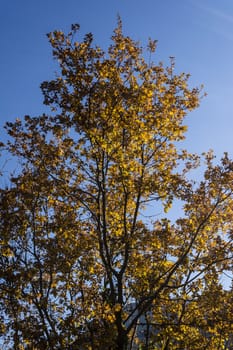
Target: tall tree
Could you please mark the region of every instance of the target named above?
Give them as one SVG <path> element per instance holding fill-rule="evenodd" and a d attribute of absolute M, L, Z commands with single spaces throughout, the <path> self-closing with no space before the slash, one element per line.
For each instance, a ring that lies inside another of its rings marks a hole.
<path fill-rule="evenodd" d="M 54 54 L 60 65 L 60 72 L 54 80 L 41 84 L 45 104 L 51 106 L 51 114 L 37 117 L 25 116 L 24 121 L 19 120 L 6 126 L 11 139 L 5 147 L 20 160 L 21 170 L 17 176 L 11 177 L 11 187 L 1 189 L 0 247 L 1 251 L 0 306 L 2 311 L 1 330 L 5 349 L 104 349 L 121 350 L 137 348 L 140 344 L 146 349 L 219 349 L 226 345 L 229 338 L 230 317 L 221 306 L 231 298 L 221 287 L 219 277 L 224 270 L 229 269 L 232 249 L 233 183 L 232 164 L 226 153 L 220 165 L 215 165 L 212 154 L 206 153 L 206 171 L 200 184 L 187 180 L 186 173 L 197 166 L 198 157 L 180 149 L 178 142 L 184 139 L 186 127 L 183 123 L 187 113 L 199 105 L 200 90 L 188 88 L 188 74 L 174 74 L 174 61 L 167 67 L 147 61 L 139 44 L 123 34 L 120 19 L 107 52 L 94 45 L 92 35 L 88 33 L 81 42 L 76 41 L 79 25 L 73 25 L 70 34 L 56 31 L 48 35 Z M 155 216 L 163 207 L 165 213 L 178 199 L 183 205 L 183 217 L 172 223 L 165 215 Z M 148 46 L 149 54 L 155 52 L 156 42 L 149 40 Z M 154 218 L 150 222 L 145 218 L 147 214 Z"/>

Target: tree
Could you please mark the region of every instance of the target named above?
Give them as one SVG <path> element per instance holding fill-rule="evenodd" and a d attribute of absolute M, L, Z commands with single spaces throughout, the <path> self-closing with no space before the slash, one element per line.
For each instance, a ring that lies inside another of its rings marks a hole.
<path fill-rule="evenodd" d="M 60 72 L 55 79 L 41 84 L 45 104 L 51 107 L 51 114 L 37 117 L 25 116 L 24 121 L 18 119 L 13 123 L 7 123 L 6 127 L 11 138 L 4 147 L 19 159 L 21 167 L 19 174 L 11 177 L 11 187 L 1 189 L 0 197 L 1 203 L 1 264 L 0 295 L 2 315 L 2 332 L 5 349 L 104 349 L 121 350 L 137 348 L 150 349 L 219 349 L 226 345 L 230 335 L 230 318 L 221 306 L 232 297 L 221 287 L 220 276 L 224 270 L 231 269 L 232 247 L 232 194 L 233 164 L 225 153 L 220 165 L 216 165 L 211 153 L 205 154 L 206 168 L 202 182 L 196 183 L 188 179 L 187 172 L 197 166 L 199 157 L 177 147 L 183 139 L 187 127 L 183 124 L 186 114 L 199 106 L 200 90 L 188 88 L 188 74 L 174 74 L 174 59 L 168 67 L 147 61 L 139 44 L 123 34 L 120 18 L 107 53 L 94 45 L 92 35 L 88 33 L 81 42 L 75 41 L 80 26 L 74 24 L 70 33 L 56 31 L 48 35 L 54 54 L 60 65 Z M 183 216 L 175 222 L 168 219 L 166 212 L 177 201 L 183 203 Z M 155 50 L 156 43 L 149 39 L 148 50 L 151 55 Z M 166 214 L 155 217 L 163 207 Z M 150 221 L 146 219 L 147 214 L 154 218 Z"/>

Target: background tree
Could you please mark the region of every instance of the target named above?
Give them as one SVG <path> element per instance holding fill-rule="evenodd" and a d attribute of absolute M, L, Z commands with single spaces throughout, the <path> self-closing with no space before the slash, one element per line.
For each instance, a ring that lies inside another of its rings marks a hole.
<path fill-rule="evenodd" d="M 230 259 L 232 255 L 232 164 L 226 153 L 220 165 L 215 165 L 211 153 L 206 154 L 206 169 L 203 180 L 198 184 L 187 180 L 186 173 L 198 164 L 198 157 L 178 148 L 178 142 L 184 139 L 186 127 L 183 123 L 186 114 L 198 106 L 200 90 L 188 88 L 188 74 L 174 75 L 174 61 L 167 67 L 144 60 L 141 46 L 123 33 L 120 19 L 107 52 L 94 45 L 92 35 L 88 33 L 81 42 L 75 41 L 79 25 L 73 25 L 70 34 L 56 31 L 48 35 L 54 54 L 60 65 L 60 72 L 54 80 L 41 84 L 45 104 L 51 106 L 52 114 L 35 117 L 25 116 L 23 123 L 19 120 L 6 126 L 11 139 L 5 148 L 20 160 L 22 171 L 11 179 L 11 187 L 1 189 L 1 267 L 0 290 L 3 341 L 6 349 L 129 349 L 141 344 L 146 349 L 221 349 L 229 337 L 229 322 L 223 309 L 215 305 L 216 295 L 223 304 L 231 297 L 221 287 L 219 277 L 224 269 L 230 269 Z M 156 219 L 156 214 L 163 206 L 165 213 L 176 199 L 183 202 L 183 216 L 174 223 L 165 217 Z M 154 52 L 157 43 L 150 40 L 148 46 L 149 54 Z M 145 213 L 155 217 L 151 224 L 144 217 Z"/>

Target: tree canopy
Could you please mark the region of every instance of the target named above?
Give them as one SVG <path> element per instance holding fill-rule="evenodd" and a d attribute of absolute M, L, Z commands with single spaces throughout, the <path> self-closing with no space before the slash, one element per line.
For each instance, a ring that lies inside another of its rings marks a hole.
<path fill-rule="evenodd" d="M 223 271 L 231 271 L 233 228 L 233 164 L 226 153 L 217 165 L 211 152 L 205 154 L 205 168 L 203 177 L 199 182 L 190 180 L 190 171 L 198 166 L 199 157 L 180 147 L 187 128 L 184 122 L 186 114 L 198 107 L 202 89 L 188 87 L 189 74 L 175 74 L 174 59 L 167 67 L 160 63 L 156 64 L 149 58 L 156 49 L 156 41 L 149 40 L 146 50 L 129 37 L 123 34 L 120 18 L 108 50 L 104 51 L 94 44 L 92 34 L 87 34 L 82 41 L 78 41 L 79 25 L 73 25 L 69 34 L 57 30 L 48 35 L 54 58 L 59 62 L 59 71 L 54 80 L 41 83 L 45 105 L 51 106 L 51 113 L 36 117 L 26 116 L 6 125 L 10 140 L 2 147 L 18 159 L 21 171 L 10 177 L 10 185 L 0 189 L 0 275 L 0 302 L 1 314 L 0 335 L 4 349 L 27 350 L 90 349 L 94 350 L 159 349 L 230 349 L 232 326 L 232 292 L 223 288 L 221 278 Z M 179 201 L 183 208 L 176 220 L 170 220 L 166 212 Z"/>

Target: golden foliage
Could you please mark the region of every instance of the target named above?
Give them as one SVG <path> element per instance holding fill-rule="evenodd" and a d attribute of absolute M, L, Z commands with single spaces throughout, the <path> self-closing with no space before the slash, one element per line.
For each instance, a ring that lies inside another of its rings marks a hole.
<path fill-rule="evenodd" d="M 215 165 L 212 153 L 206 154 L 206 170 L 201 183 L 192 183 L 185 175 L 198 164 L 198 157 L 178 148 L 178 141 L 183 141 L 186 128 L 183 121 L 187 113 L 199 105 L 200 89 L 189 89 L 187 74 L 174 75 L 174 60 L 168 68 L 160 64 L 146 63 L 141 46 L 123 34 L 120 19 L 107 52 L 94 45 L 92 35 L 87 34 L 82 42 L 75 41 L 79 26 L 74 24 L 68 36 L 58 30 L 48 35 L 54 56 L 59 62 L 61 75 L 41 85 L 45 103 L 51 107 L 51 114 L 38 117 L 26 116 L 23 122 L 17 119 L 15 123 L 7 123 L 7 130 L 12 139 L 8 142 L 7 150 L 20 159 L 21 172 L 11 179 L 11 188 L 1 190 L 0 248 L 1 254 L 0 296 L 2 313 L 1 332 L 5 334 L 5 349 L 123 349 L 142 342 L 143 349 L 223 349 L 231 337 L 231 314 L 226 306 L 231 304 L 231 292 L 224 291 L 220 282 L 222 271 L 231 269 L 232 248 L 233 182 L 232 164 L 226 153 L 220 165 Z M 183 202 L 183 217 L 170 221 L 165 214 L 177 200 Z M 157 45 L 150 39 L 148 47 L 152 54 Z M 156 218 L 156 212 L 164 207 L 164 217 Z M 143 217 L 148 214 L 153 217 L 151 224 Z M 146 331 L 140 338 L 140 329 Z M 143 320 L 144 325 L 136 327 Z"/>

